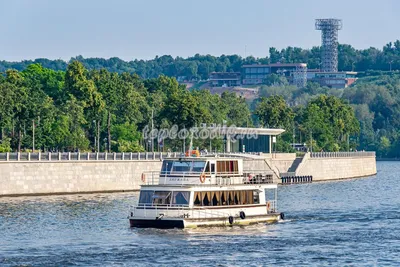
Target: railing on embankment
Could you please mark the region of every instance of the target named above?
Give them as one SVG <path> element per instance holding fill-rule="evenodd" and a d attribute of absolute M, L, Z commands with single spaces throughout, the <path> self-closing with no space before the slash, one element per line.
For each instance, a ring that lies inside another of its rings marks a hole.
<path fill-rule="evenodd" d="M 375 152 L 367 151 L 369 152 L 359 151 L 355 152 L 311 152 L 310 155 L 311 158 L 330 158 L 349 157 L 375 157 Z"/>
<path fill-rule="evenodd" d="M 69 152 L 50 152 L 40 153 L 42 152 L 34 153 L 17 153 L 0 153 L 0 161 L 30 161 L 34 162 L 41 161 L 118 161 L 141 160 L 161 160 L 165 158 L 178 157 L 182 154 L 175 152 L 173 153 L 153 152 L 128 153 L 91 153 Z"/>
<path fill-rule="evenodd" d="M 184 157 L 184 154 L 180 152 L 143 152 L 111 153 L 103 152 L 99 153 L 83 152 L 85 153 L 77 152 L 38 152 L 34 153 L 22 152 L 11 152 L 9 153 L 0 153 L 0 162 L 5 161 L 31 161 L 35 162 L 40 161 L 113 161 L 146 160 L 161 160 L 165 158 L 171 158 Z M 238 157 L 260 155 L 260 153 L 241 153 L 216 153 L 220 157 Z M 216 155 L 213 153 L 209 153 L 205 155 Z"/>

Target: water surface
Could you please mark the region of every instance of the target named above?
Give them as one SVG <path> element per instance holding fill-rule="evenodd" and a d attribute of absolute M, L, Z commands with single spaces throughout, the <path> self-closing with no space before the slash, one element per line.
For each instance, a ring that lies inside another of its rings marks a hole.
<path fill-rule="evenodd" d="M 279 209 L 285 213 L 286 220 L 275 224 L 244 227 L 200 229 L 196 230 L 179 230 L 131 229 L 127 220 L 129 208 L 138 197 L 137 193 L 103 194 L 10 198 L 0 198 L 0 266 L 63 266 L 68 265 L 83 266 L 92 265 L 115 266 L 155 265 L 162 266 L 193 266 L 198 265 L 221 266 L 261 266 L 272 265 L 319 266 L 323 265 L 340 266 L 400 266 L 400 162 L 377 162 L 378 175 L 366 178 L 301 185 L 283 186 L 279 188 Z"/>

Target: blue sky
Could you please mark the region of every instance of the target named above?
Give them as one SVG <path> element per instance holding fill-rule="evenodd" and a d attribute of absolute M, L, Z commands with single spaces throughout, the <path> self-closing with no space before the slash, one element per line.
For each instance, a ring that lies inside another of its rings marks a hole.
<path fill-rule="evenodd" d="M 372 46 L 380 48 L 388 42 L 400 39 L 400 1 L 392 0 L 370 1 L 332 0 L 330 5 L 328 1 L 316 0 L 288 0 L 284 1 L 254 0 L 141 0 L 70 0 L 66 1 L 48 0 L 0 0 L 0 60 L 16 61 L 44 57 L 52 59 L 66 59 L 79 55 L 86 57 L 119 57 L 125 60 L 140 59 L 150 59 L 165 54 L 186 57 L 199 53 L 216 55 L 227 54 L 252 55 L 258 57 L 267 56 L 269 47 L 283 48 L 289 46 L 308 48 L 320 44 L 320 33 L 314 29 L 314 19 L 319 18 L 339 18 L 343 20 L 343 28 L 339 33 L 339 42 L 350 44 L 357 48 L 366 48 Z"/>

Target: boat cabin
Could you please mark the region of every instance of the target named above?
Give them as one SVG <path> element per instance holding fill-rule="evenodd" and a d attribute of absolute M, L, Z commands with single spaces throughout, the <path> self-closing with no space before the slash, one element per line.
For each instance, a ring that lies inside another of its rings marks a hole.
<path fill-rule="evenodd" d="M 276 184 L 261 188 L 237 188 L 233 189 L 229 188 L 210 189 L 202 188 L 194 189 L 196 188 L 187 189 L 170 187 L 172 188 L 143 188 L 140 192 L 138 206 L 156 207 L 160 208 L 187 207 L 203 209 L 201 208 L 230 208 L 251 206 L 264 205 L 269 202 L 271 210 L 275 210 L 276 190 Z"/>
<path fill-rule="evenodd" d="M 272 183 L 272 171 L 259 171 L 245 172 L 243 169 L 243 159 L 239 158 L 204 158 L 191 158 L 167 159 L 163 161 L 161 172 L 153 172 L 143 173 L 142 180 L 145 185 L 221 185 L 255 183 Z"/>

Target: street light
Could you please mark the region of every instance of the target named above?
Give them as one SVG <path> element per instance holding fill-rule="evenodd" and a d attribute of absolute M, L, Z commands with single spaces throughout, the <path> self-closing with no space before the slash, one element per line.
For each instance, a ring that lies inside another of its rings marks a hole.
<path fill-rule="evenodd" d="M 103 139 L 105 146 L 105 151 L 107 151 L 107 138 L 105 138 Z"/>
<path fill-rule="evenodd" d="M 97 142 L 96 127 L 96 120 L 93 120 L 94 128 L 94 134 L 95 132 L 94 137 L 94 149 L 96 152 L 96 147 L 97 143 L 96 140 Z"/>

